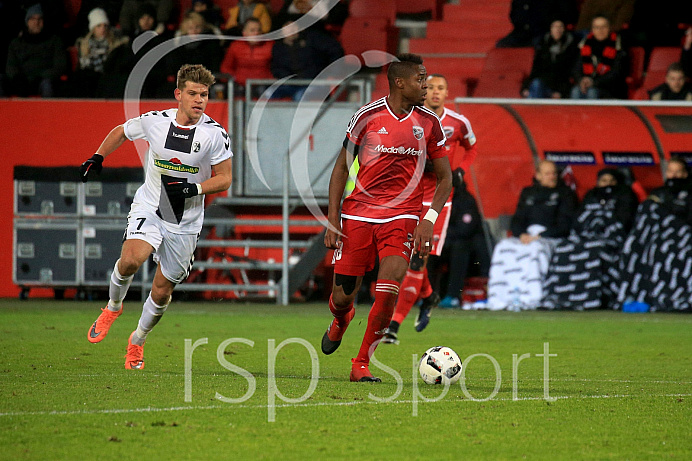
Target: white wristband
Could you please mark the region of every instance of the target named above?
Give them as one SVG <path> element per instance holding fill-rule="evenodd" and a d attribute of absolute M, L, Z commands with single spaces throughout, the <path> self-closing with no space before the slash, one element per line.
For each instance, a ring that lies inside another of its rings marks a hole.
<path fill-rule="evenodd" d="M 198 195 L 202 195 L 202 188 L 201 184 L 198 183 L 196 184 L 197 188 Z"/>
<path fill-rule="evenodd" d="M 423 219 L 427 220 L 433 224 L 435 224 L 436 220 L 438 216 L 438 212 L 431 208 L 430 207 Z"/>

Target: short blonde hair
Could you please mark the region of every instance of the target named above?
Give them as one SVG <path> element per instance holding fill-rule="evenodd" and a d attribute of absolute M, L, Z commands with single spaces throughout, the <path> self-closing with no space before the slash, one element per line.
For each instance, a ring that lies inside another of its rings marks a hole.
<path fill-rule="evenodd" d="M 177 89 L 183 90 L 187 81 L 204 85 L 210 88 L 215 82 L 215 78 L 211 72 L 201 64 L 184 64 L 179 70 L 177 74 Z"/>

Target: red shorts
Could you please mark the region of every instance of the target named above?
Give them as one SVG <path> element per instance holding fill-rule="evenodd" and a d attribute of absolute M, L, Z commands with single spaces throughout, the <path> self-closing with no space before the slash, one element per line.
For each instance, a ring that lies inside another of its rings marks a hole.
<path fill-rule="evenodd" d="M 340 247 L 334 251 L 332 262 L 334 266 L 334 272 L 343 275 L 360 276 L 373 269 L 378 258 L 396 255 L 401 256 L 408 264 L 411 256 L 412 238 L 413 232 L 418 223 L 413 219 L 403 218 L 384 223 L 375 223 L 359 221 L 351 219 L 342 219 L 342 231 L 344 235 L 341 240 Z"/>
<path fill-rule="evenodd" d="M 435 222 L 433 232 L 433 246 L 430 252 L 431 255 L 440 256 L 446 239 L 446 235 L 450 218 L 452 203 L 447 201 L 443 207 Z M 427 212 L 430 206 L 430 203 L 423 202 L 423 207 L 424 211 L 421 215 L 421 220 Z"/>

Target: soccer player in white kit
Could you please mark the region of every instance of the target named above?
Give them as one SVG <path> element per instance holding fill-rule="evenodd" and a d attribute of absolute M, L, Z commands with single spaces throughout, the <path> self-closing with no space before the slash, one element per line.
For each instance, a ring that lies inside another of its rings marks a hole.
<path fill-rule="evenodd" d="M 123 312 L 122 303 L 135 273 L 153 252 L 157 266 L 150 294 L 144 304 L 138 326 L 129 337 L 125 365 L 125 369 L 140 369 L 144 368 L 143 347 L 148 334 L 157 323 L 169 305 L 173 288 L 187 278 L 192 265 L 197 240 L 202 227 L 204 212 L 204 195 L 228 190 L 232 179 L 230 139 L 223 127 L 204 113 L 209 97 L 209 89 L 216 82 L 211 72 L 203 66 L 185 64 L 178 71 L 175 93 L 179 108 L 145 113 L 114 128 L 106 137 L 94 155 L 79 167 L 83 183 L 101 171 L 103 160 L 127 140 L 145 139 L 149 144 L 145 167 L 145 182 L 136 192 L 128 217 L 128 223 L 120 257 L 114 267 L 109 286 L 109 302 L 89 330 L 87 338 L 92 344 L 104 340 L 114 320 Z"/>

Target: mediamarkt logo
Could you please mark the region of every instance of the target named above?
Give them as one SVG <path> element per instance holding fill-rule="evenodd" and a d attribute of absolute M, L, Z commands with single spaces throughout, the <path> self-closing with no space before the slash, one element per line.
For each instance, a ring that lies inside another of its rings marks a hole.
<path fill-rule="evenodd" d="M 380 144 L 373 149 L 377 152 L 388 153 L 393 153 L 403 155 L 409 155 L 420 156 L 423 152 L 421 148 L 417 150 L 413 148 L 404 148 L 403 146 L 395 147 L 385 147 L 384 145 Z"/>
<path fill-rule="evenodd" d="M 183 164 L 178 158 L 173 158 L 169 161 L 156 159 L 154 161 L 155 166 L 168 170 L 195 174 L 199 172 L 199 167 L 192 166 Z"/>

